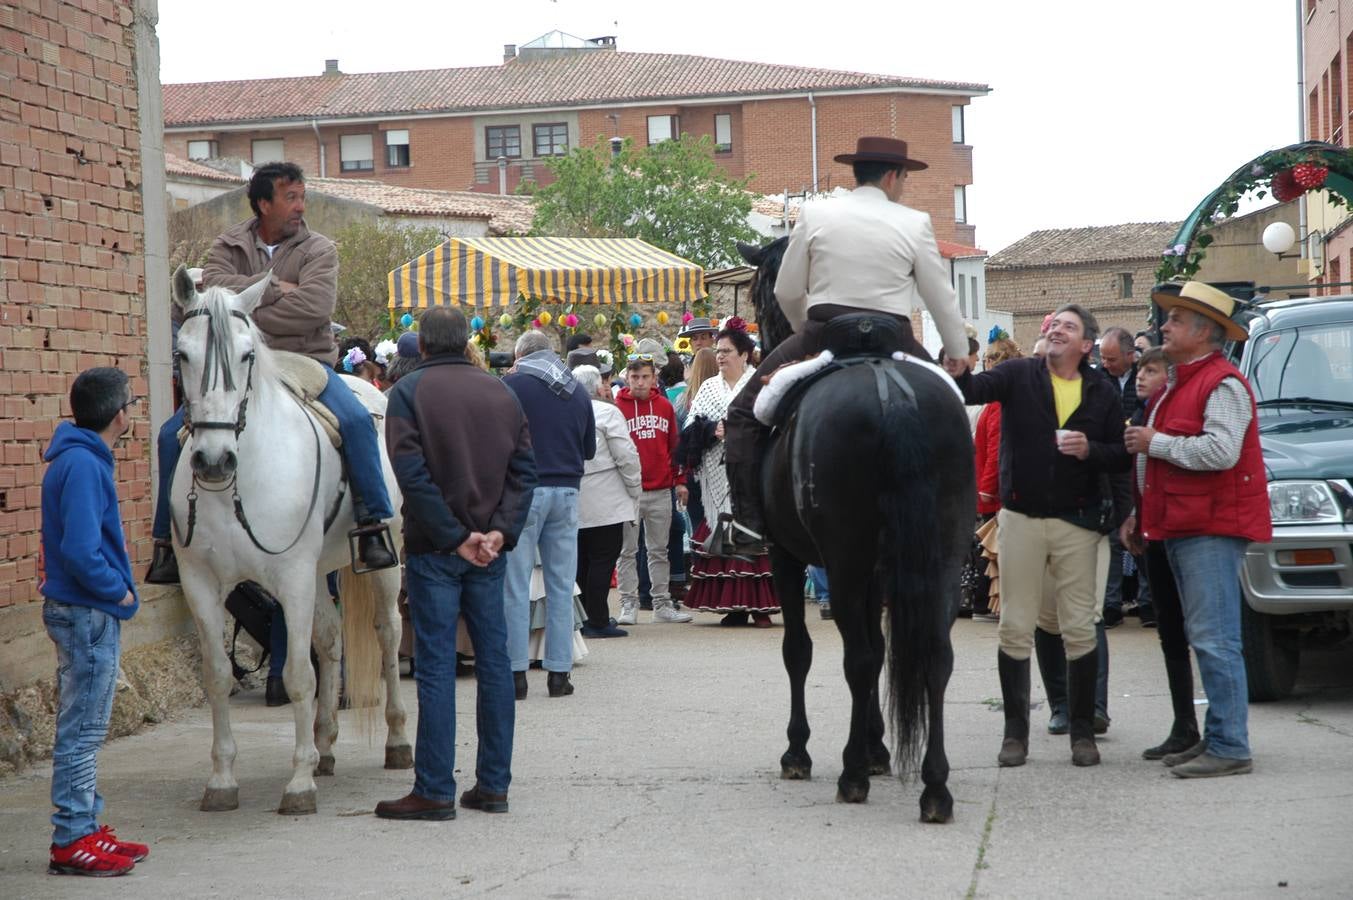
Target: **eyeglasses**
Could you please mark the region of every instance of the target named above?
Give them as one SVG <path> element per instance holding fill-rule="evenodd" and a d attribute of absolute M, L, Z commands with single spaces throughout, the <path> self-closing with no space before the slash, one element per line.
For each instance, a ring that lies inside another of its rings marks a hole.
<path fill-rule="evenodd" d="M 141 398 L 133 397 L 130 399 L 120 407 L 122 410 L 126 410 L 139 402 Z"/>
<path fill-rule="evenodd" d="M 715 349 L 714 354 L 717 356 L 725 356 L 733 354 L 736 352 L 734 349 L 726 348 L 718 348 L 720 349 Z"/>
<path fill-rule="evenodd" d="M 633 362 L 635 361 L 654 362 L 654 355 L 650 353 L 632 353 L 627 356 L 628 361 Z"/>

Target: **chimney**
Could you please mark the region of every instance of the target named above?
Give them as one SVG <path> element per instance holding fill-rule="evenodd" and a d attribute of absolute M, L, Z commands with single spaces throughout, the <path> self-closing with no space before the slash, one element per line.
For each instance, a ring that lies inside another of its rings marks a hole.
<path fill-rule="evenodd" d="M 514 44 L 505 44 L 503 52 L 503 62 L 506 63 L 511 61 L 516 58 L 517 50 L 517 46 Z"/>
<path fill-rule="evenodd" d="M 324 75 L 340 75 L 342 74 L 338 67 L 339 61 L 336 59 L 326 59 L 325 62 Z"/>

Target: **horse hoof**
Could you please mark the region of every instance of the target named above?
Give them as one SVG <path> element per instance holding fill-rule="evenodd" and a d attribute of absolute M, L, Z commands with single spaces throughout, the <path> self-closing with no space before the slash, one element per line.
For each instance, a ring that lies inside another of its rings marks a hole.
<path fill-rule="evenodd" d="M 930 824 L 947 824 L 953 822 L 953 800 L 947 789 L 932 795 L 929 789 L 920 797 L 920 822 Z"/>
<path fill-rule="evenodd" d="M 278 810 L 279 815 L 290 816 L 315 814 L 317 810 L 316 791 L 310 790 L 305 792 L 284 794 L 283 800 Z"/>
<path fill-rule="evenodd" d="M 838 782 L 838 791 L 836 797 L 837 803 L 866 803 L 869 792 L 869 784 L 867 780 L 860 783 L 847 782 L 843 781 Z"/>
<path fill-rule="evenodd" d="M 811 765 L 797 764 L 798 765 L 782 764 L 781 776 L 782 780 L 811 780 Z"/>
<path fill-rule="evenodd" d="M 885 776 L 891 774 L 891 767 L 889 762 L 885 760 L 870 763 L 868 770 L 869 776 Z"/>
<path fill-rule="evenodd" d="M 238 809 L 239 804 L 238 797 L 238 787 L 232 788 L 206 788 L 200 806 L 201 811 L 208 812 L 229 811 Z"/>
<path fill-rule="evenodd" d="M 335 769 L 335 757 L 332 755 L 322 755 L 314 769 L 313 776 L 333 776 Z"/>
<path fill-rule="evenodd" d="M 385 748 L 385 756 L 384 769 L 410 769 L 414 766 L 413 749 L 409 744 Z"/>

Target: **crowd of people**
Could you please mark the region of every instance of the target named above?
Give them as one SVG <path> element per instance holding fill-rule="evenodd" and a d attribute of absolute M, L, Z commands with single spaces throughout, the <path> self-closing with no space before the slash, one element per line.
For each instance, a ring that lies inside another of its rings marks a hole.
<path fill-rule="evenodd" d="M 790 239 L 776 293 L 797 333 L 762 361 L 743 322 L 694 318 L 681 329 L 688 356 L 645 338 L 621 362 L 579 335 L 561 355 L 540 330 L 519 336 L 507 374 L 491 375 L 459 308 L 425 310 L 416 330 L 372 347 L 357 337 L 338 344 L 332 326 L 338 256 L 333 243 L 304 225 L 304 175 L 291 163 L 261 165 L 247 186 L 254 217 L 219 236 L 201 275 L 201 285 L 237 290 L 270 280 L 252 320 L 273 347 L 318 359 L 330 374 L 319 401 L 337 417 L 354 500 L 353 559 L 372 570 L 401 564 L 386 533 L 392 505 L 380 475 L 379 432 L 338 373 L 366 378 L 388 390 L 383 438 L 403 500 L 403 561 L 419 708 L 414 784 L 408 796 L 376 805 L 380 818 L 445 820 L 456 817 L 456 631 L 462 621 L 475 655 L 477 754 L 474 785 L 459 795 L 459 808 L 507 812 L 516 703 L 527 698 L 533 572 L 540 567 L 544 609 L 542 662 L 551 699 L 573 695 L 574 635 L 618 639 L 640 621 L 646 593 L 653 623 L 690 623 L 696 612 L 720 614 L 722 624 L 768 626 L 779 605 L 769 583 L 756 480 L 763 430 L 751 411 L 763 379 L 782 363 L 813 354 L 829 320 L 864 309 L 897 319 L 906 352 L 930 361 L 906 315 L 927 306 L 947 352 L 940 360 L 973 410 L 979 516 L 999 566 L 998 674 L 1005 718 L 998 765 L 1023 766 L 1029 754 L 1031 659 L 1037 653 L 1052 710 L 1049 731 L 1070 734 L 1073 765 L 1099 764 L 1095 735 L 1108 728 L 1106 629 L 1123 621 L 1123 574 L 1136 571 L 1142 624 L 1158 626 L 1173 709 L 1169 736 L 1141 753 L 1187 778 L 1242 774 L 1252 769 L 1239 621 L 1239 570 L 1245 546 L 1272 536 L 1252 392 L 1220 348 L 1246 338 L 1223 291 L 1197 282 L 1157 290 L 1152 299 L 1168 316 L 1156 335 L 1100 330 L 1094 316 L 1077 303 L 1057 308 L 1027 358 L 1007 335 L 993 334 L 981 373 L 974 371 L 980 346 L 965 334 L 928 217 L 899 203 L 907 173 L 925 168 L 896 138 L 861 138 L 855 153 L 835 157 L 853 167 L 859 187 L 849 198 L 805 209 Z M 139 605 L 118 512 L 110 449 L 127 429 L 134 396 L 118 369 L 92 369 L 76 378 L 69 399 L 74 421 L 57 427 L 42 486 L 45 622 L 61 661 L 53 782 L 52 873 L 122 875 L 150 853 L 100 825 L 94 759 L 107 728 L 118 661 L 118 627 Z M 185 411 L 182 407 L 160 430 L 154 558 L 146 582 L 174 583 L 177 575 L 170 534 L 169 493 Z M 1194 713 L 1191 648 L 1209 701 L 1202 732 Z M 808 572 L 824 618 L 830 617 L 829 578 Z M 613 571 L 620 591 L 618 617 L 607 605 Z M 269 680 L 268 702 L 287 703 L 284 687 Z"/>

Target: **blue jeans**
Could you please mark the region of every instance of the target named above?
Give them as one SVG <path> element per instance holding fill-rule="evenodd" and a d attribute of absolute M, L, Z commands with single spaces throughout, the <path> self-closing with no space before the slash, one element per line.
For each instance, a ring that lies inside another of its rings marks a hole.
<path fill-rule="evenodd" d="M 417 666 L 415 672 L 419 710 L 416 741 L 414 794 L 440 803 L 455 801 L 456 695 L 455 652 L 458 617 L 463 617 L 474 648 L 476 677 L 477 782 L 489 793 L 507 793 L 510 783 L 515 717 L 515 693 L 507 655 L 503 603 L 505 560 L 502 556 L 486 567 L 477 567 L 454 554 L 409 554 L 406 559 L 407 590 Z"/>
<path fill-rule="evenodd" d="M 348 476 L 353 493 L 354 508 L 358 521 L 370 518 L 384 520 L 393 517 L 393 510 L 386 487 L 380 458 L 379 439 L 368 410 L 333 369 L 327 367 L 329 382 L 317 399 L 336 416 L 348 466 Z M 170 491 L 181 448 L 177 440 L 177 433 L 184 423 L 184 407 L 181 406 L 162 426 L 157 437 L 157 453 L 159 465 L 158 491 L 151 535 L 156 540 L 169 540 L 171 535 Z"/>
<path fill-rule="evenodd" d="M 1109 570 L 1105 593 L 1104 609 L 1112 608 L 1121 611 L 1123 603 L 1122 589 L 1123 575 L 1123 555 L 1125 551 L 1120 542 L 1117 530 L 1108 533 L 1110 545 Z M 1144 565 L 1144 557 L 1134 557 L 1138 574 L 1137 581 L 1138 586 L 1137 601 L 1140 614 L 1149 617 L 1152 613 L 1151 591 L 1149 583 L 1143 571 Z"/>
<path fill-rule="evenodd" d="M 807 569 L 808 578 L 812 584 L 814 596 L 817 602 L 822 605 L 830 604 L 830 595 L 827 574 L 825 568 L 809 565 Z"/>
<path fill-rule="evenodd" d="M 53 843 L 63 847 L 97 830 L 105 802 L 96 787 L 97 753 L 106 738 L 111 716 L 120 656 L 120 621 L 107 613 L 88 607 L 65 604 L 47 598 L 43 607 L 43 622 L 57 652 L 59 704 L 54 745 L 51 799 L 56 811 L 51 818 L 54 828 Z"/>
<path fill-rule="evenodd" d="M 1178 587 L 1188 640 L 1194 651 L 1208 703 L 1204 734 L 1208 752 L 1220 758 L 1249 759 L 1247 681 L 1242 652 L 1240 571 L 1247 542 L 1243 538 L 1212 536 L 1166 539 L 1165 548 Z"/>
<path fill-rule="evenodd" d="M 578 490 L 574 488 L 538 486 L 535 490 L 527 521 L 515 547 L 507 556 L 506 585 L 504 593 L 504 607 L 507 625 L 507 647 L 513 671 L 526 671 L 529 663 L 529 646 L 531 577 L 538 551 L 544 578 L 546 613 L 544 669 L 554 672 L 571 672 L 573 658 L 574 582 L 577 572 Z"/>
<path fill-rule="evenodd" d="M 273 678 L 282 678 L 287 656 L 287 633 L 284 613 L 281 604 L 277 603 L 274 608 L 271 620 L 269 633 L 270 653 L 268 677 Z"/>

